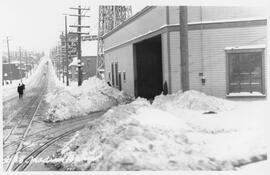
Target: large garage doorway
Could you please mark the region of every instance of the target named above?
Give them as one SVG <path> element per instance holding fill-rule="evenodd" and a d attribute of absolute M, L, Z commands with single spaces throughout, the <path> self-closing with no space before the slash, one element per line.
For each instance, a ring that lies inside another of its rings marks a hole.
<path fill-rule="evenodd" d="M 162 54 L 161 39 L 161 35 L 160 35 L 147 39 L 138 43 L 134 44 L 134 53 L 135 87 L 135 96 L 138 97 L 143 97 L 148 99 L 152 99 L 157 95 L 161 94 L 163 87 L 162 82 L 163 84 L 162 63 Z"/>

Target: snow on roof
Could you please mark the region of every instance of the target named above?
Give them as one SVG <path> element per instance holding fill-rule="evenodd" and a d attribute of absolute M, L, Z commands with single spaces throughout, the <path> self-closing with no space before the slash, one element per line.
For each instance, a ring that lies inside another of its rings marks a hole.
<path fill-rule="evenodd" d="M 77 66 L 78 64 L 78 58 L 76 57 L 74 57 L 73 60 L 69 65 L 70 66 Z"/>
<path fill-rule="evenodd" d="M 19 61 L 15 60 L 17 61 L 12 61 L 11 64 L 19 64 L 21 62 Z"/>
<path fill-rule="evenodd" d="M 251 45 L 243 46 L 239 46 L 225 47 L 224 50 L 236 50 L 251 49 L 261 49 L 266 47 L 266 45 L 265 44 L 262 44 L 258 45 Z"/>

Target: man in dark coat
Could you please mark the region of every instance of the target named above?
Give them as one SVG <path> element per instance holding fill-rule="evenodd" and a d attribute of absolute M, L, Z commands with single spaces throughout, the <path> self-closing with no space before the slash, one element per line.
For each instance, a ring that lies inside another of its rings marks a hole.
<path fill-rule="evenodd" d="M 22 96 L 22 86 L 19 82 L 19 87 L 18 85 L 17 89 L 19 96 L 19 100 Z"/>
<path fill-rule="evenodd" d="M 23 83 L 22 81 L 22 97 L 25 89 L 25 85 Z"/>
<path fill-rule="evenodd" d="M 22 95 L 22 97 L 25 89 L 25 84 L 22 83 L 21 87 L 22 85 L 22 93 L 21 91 Z"/>

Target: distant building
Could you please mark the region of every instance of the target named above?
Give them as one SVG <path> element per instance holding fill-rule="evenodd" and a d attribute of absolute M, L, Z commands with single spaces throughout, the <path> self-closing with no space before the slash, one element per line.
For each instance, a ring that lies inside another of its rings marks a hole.
<path fill-rule="evenodd" d="M 20 79 L 20 78 L 25 76 L 25 70 L 20 71 L 19 66 L 17 63 L 13 63 L 9 64 L 7 63 L 3 63 L 2 65 L 2 69 L 3 71 L 2 76 L 3 80 L 15 80 Z"/>
<path fill-rule="evenodd" d="M 95 56 L 82 56 L 82 62 L 83 68 L 82 66 L 83 80 L 89 79 L 88 78 L 96 75 L 96 61 L 97 57 Z M 74 57 L 72 62 L 69 65 L 71 74 L 70 77 L 73 81 L 77 80 L 78 76 L 78 61 L 77 57 Z"/>
<path fill-rule="evenodd" d="M 210 95 L 224 98 L 249 96 L 248 97 L 266 97 L 266 53 L 267 23 L 266 12 L 261 9 L 252 7 L 202 7 L 190 6 L 188 9 L 188 35 L 189 57 L 189 81 L 190 89 L 200 91 Z M 155 6 L 145 8 L 103 36 L 104 42 L 105 72 L 106 80 L 111 82 L 114 87 L 121 89 L 133 96 L 138 97 L 152 98 L 162 93 L 165 82 L 168 88 L 168 93 L 173 93 L 182 89 L 181 79 L 180 44 L 179 7 L 173 6 Z"/>

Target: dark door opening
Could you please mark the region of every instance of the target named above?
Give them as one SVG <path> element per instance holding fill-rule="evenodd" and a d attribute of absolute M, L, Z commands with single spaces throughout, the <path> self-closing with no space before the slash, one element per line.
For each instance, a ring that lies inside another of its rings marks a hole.
<path fill-rule="evenodd" d="M 161 35 L 159 35 L 143 41 L 142 41 L 138 43 L 134 44 L 134 54 L 135 82 L 135 96 L 138 97 L 138 96 L 143 97 L 148 99 L 152 99 L 157 95 L 161 94 L 163 87 L 162 82 L 163 84 L 162 71 L 162 54 L 161 39 Z"/>
<path fill-rule="evenodd" d="M 119 78 L 118 77 L 119 81 L 119 89 L 121 92 L 122 88 L 122 82 L 121 73 L 120 71 L 118 75 L 120 76 L 118 76 Z"/>

